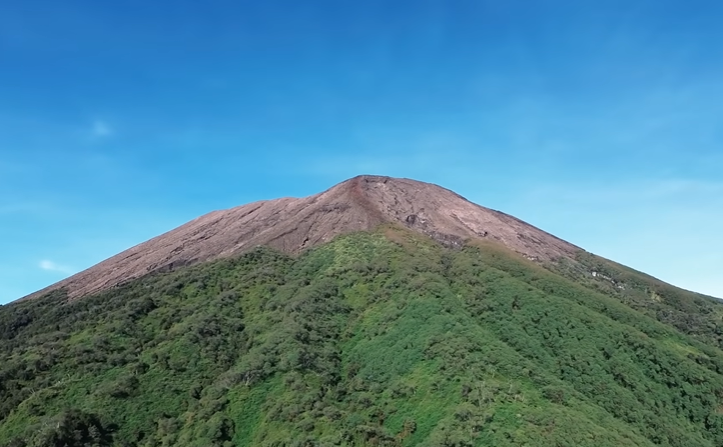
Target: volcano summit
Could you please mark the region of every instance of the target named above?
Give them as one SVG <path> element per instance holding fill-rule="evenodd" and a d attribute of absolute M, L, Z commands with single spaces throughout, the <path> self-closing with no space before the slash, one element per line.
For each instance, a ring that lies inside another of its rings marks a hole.
<path fill-rule="evenodd" d="M 155 271 L 165 271 L 210 260 L 235 256 L 258 246 L 267 246 L 291 254 L 328 242 L 338 235 L 371 230 L 383 224 L 397 224 L 428 236 L 448 246 L 462 246 L 466 240 L 482 238 L 497 242 L 520 254 L 539 261 L 549 261 L 564 258 L 573 259 L 580 249 L 509 215 L 477 205 L 449 190 L 433 184 L 407 179 L 363 175 L 345 181 L 323 192 L 304 198 L 284 198 L 257 202 L 225 210 L 211 212 L 164 234 L 131 248 L 92 267 L 30 296 L 35 297 L 59 288 L 65 288 L 73 298 L 100 291 Z"/>

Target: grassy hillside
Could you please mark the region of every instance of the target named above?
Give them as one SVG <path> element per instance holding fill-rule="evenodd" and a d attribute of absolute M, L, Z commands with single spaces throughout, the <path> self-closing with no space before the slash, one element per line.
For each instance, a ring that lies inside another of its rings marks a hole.
<path fill-rule="evenodd" d="M 351 234 L 294 258 L 262 248 L 237 258 L 146 277 L 107 292 L 67 304 L 62 293 L 0 307 L 0 446 L 413 446 L 723 446 L 723 355 L 715 338 L 722 308 L 716 302 L 671 288 L 661 291 L 651 279 L 590 257 L 556 274 L 493 245 L 474 245 L 453 251 L 405 230 L 386 228 L 374 233 Z M 677 323 L 682 314 L 695 316 L 701 299 L 707 312 L 687 329 Z M 649 306 L 638 291 L 647 288 L 655 293 Z M 681 312 L 671 321 L 664 319 L 666 308 Z"/>

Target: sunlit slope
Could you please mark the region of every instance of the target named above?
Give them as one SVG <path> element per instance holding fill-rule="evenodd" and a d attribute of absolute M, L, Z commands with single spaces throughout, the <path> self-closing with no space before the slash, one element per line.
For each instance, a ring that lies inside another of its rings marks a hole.
<path fill-rule="evenodd" d="M 614 291 L 587 281 L 580 270 L 558 275 L 495 244 L 478 244 L 452 250 L 411 231 L 388 226 L 372 233 L 347 234 L 294 258 L 262 248 L 238 257 L 148 276 L 106 292 L 65 305 L 62 294 L 0 307 L 0 445 L 27 446 L 86 445 L 141 446 L 281 446 L 303 445 L 538 446 L 723 446 L 723 354 L 708 337 L 686 334 L 648 312 L 634 310 Z"/>

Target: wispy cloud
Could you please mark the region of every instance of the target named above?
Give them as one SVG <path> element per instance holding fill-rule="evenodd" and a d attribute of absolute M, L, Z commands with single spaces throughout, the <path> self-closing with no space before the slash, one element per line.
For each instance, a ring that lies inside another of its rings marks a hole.
<path fill-rule="evenodd" d="M 110 124 L 105 121 L 101 120 L 95 120 L 92 125 L 91 132 L 93 136 L 97 138 L 101 138 L 108 137 L 114 134 L 114 129 L 110 125 Z"/>
<path fill-rule="evenodd" d="M 62 265 L 50 260 L 45 259 L 40 261 L 39 266 L 42 269 L 48 271 L 61 273 L 66 274 L 70 274 L 74 273 L 74 269 L 68 266 Z"/>

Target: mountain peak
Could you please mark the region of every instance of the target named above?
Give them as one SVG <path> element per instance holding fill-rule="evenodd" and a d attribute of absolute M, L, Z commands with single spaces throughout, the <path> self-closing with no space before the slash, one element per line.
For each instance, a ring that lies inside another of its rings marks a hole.
<path fill-rule="evenodd" d="M 292 254 L 328 242 L 340 234 L 371 230 L 382 224 L 397 224 L 426 235 L 448 246 L 459 247 L 468 239 L 487 239 L 501 244 L 531 259 L 542 261 L 574 256 L 578 248 L 509 215 L 477 205 L 443 187 L 415 180 L 371 175 L 360 175 L 338 184 L 323 192 L 304 198 L 285 198 L 256 202 L 225 210 L 213 211 L 164 234 L 142 243 L 28 297 L 32 298 L 62 287 L 66 288 L 71 299 L 106 289 L 154 271 L 162 271 L 209 260 L 234 256 L 260 245 L 268 246 Z"/>

